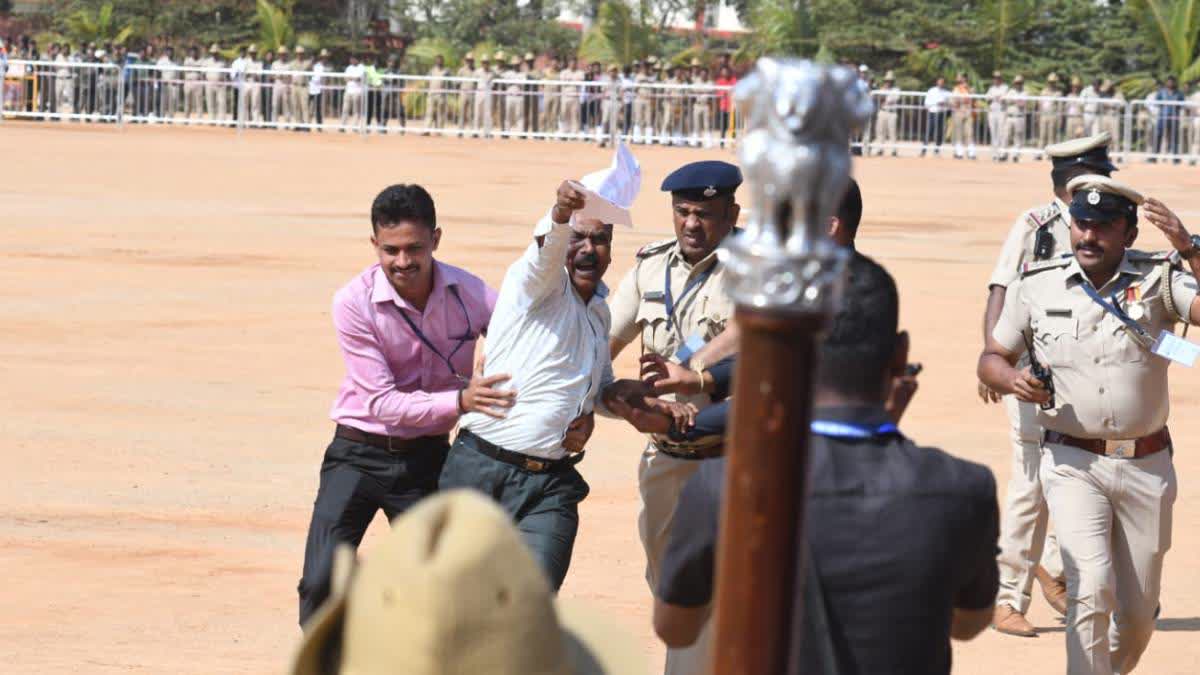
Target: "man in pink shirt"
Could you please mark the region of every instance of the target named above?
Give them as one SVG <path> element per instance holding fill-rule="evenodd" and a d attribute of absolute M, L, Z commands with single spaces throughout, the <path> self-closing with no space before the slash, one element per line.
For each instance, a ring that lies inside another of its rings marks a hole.
<path fill-rule="evenodd" d="M 471 412 L 502 418 L 516 393 L 491 388 L 510 377 L 506 374 L 472 378 L 476 339 L 487 331 L 497 294 L 475 275 L 433 259 L 441 236 L 432 197 L 419 185 L 393 185 L 380 192 L 371 207 L 372 243 L 379 260 L 335 293 L 332 314 L 347 372 L 330 414 L 337 426 L 324 458 L 306 546 L 303 575 L 298 587 L 301 626 L 328 596 L 331 565 L 335 547 L 341 541 L 357 547 L 379 508 L 391 519 L 434 490 L 449 448 L 448 435 L 462 413 Z"/>

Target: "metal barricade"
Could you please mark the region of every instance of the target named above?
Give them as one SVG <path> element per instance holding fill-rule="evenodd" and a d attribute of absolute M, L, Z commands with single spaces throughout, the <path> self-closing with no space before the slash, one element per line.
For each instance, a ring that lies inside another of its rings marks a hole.
<path fill-rule="evenodd" d="M 639 81 L 627 76 L 592 79 L 544 80 L 511 71 L 492 72 L 482 77 L 424 76 L 325 70 L 291 71 L 281 64 L 251 63 L 247 69 L 192 67 L 170 62 L 128 64 L 11 59 L 0 89 L 0 107 L 4 118 L 88 122 L 217 126 L 243 129 L 275 129 L 365 134 L 406 133 L 465 137 L 547 139 L 607 144 L 620 139 L 630 143 L 723 148 L 736 141 L 741 124 L 731 103 L 731 87 L 711 83 L 685 84 Z M 866 129 L 852 142 L 866 156 L 928 154 L 1016 161 L 1023 156 L 1040 158 L 1046 145 L 1107 130 L 1114 137 L 1109 152 L 1116 158 L 1196 164 L 1200 159 L 1200 102 L 1064 96 L 1044 97 L 1011 91 L 1002 97 L 950 94 L 937 106 L 927 106 L 927 93 L 887 89 L 870 92 L 877 106 Z"/>
<path fill-rule="evenodd" d="M 116 65 L 105 63 L 33 61 L 13 59 L 4 75 L 0 108 L 6 118 L 65 121 L 116 122 L 119 118 L 117 101 L 120 95 L 120 70 Z"/>
<path fill-rule="evenodd" d="M 1179 164 L 1186 160 L 1189 165 L 1196 165 L 1200 158 L 1200 102 L 1181 100 L 1176 101 L 1143 99 L 1131 102 L 1127 116 L 1131 154 L 1134 158 L 1150 162 L 1167 162 Z"/>
<path fill-rule="evenodd" d="M 944 148 L 949 156 L 976 158 L 987 155 L 994 160 L 1017 160 L 1021 157 L 1042 157 L 1044 146 L 1109 130 L 1113 138 L 1109 153 L 1121 158 L 1129 146 L 1126 102 L 1120 98 L 1045 97 L 1013 92 L 1005 96 L 991 99 L 982 94 L 952 95 L 938 105 L 927 105 L 926 93 L 896 90 L 876 90 L 871 93 L 876 106 L 869 131 L 864 131 L 857 142 L 867 155 L 911 153 L 940 155 Z"/>

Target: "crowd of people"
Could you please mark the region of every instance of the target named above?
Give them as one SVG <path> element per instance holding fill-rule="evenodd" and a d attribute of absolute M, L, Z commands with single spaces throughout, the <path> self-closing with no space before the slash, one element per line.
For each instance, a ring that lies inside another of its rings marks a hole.
<path fill-rule="evenodd" d="M 1005 401 L 1011 421 L 1013 467 L 1002 521 L 994 476 L 987 468 L 916 443 L 899 430 L 921 370 L 908 362 L 911 335 L 899 328 L 899 289 L 887 271 L 855 246 L 865 200 L 853 179 L 827 224 L 830 239 L 848 251 L 847 290 L 821 341 L 815 374 L 811 448 L 806 531 L 797 557 L 809 561 L 803 590 L 793 601 L 803 608 L 804 672 L 950 673 L 950 639 L 970 640 L 988 626 L 1013 637 L 1039 634 L 1025 617 L 1035 577 L 1052 607 L 1066 616 L 1067 673 L 1093 675 L 1132 672 L 1153 635 L 1176 490 L 1168 416 L 1167 367 L 1190 359 L 1172 332 L 1176 324 L 1200 325 L 1200 243 L 1167 206 L 1111 178 L 1110 136 L 1105 132 L 1046 147 L 1054 199 L 1017 217 L 989 281 L 978 391 L 985 402 Z M 665 673 L 687 675 L 707 672 L 732 376 L 740 347 L 727 266 L 715 251 L 736 231 L 740 168 L 722 161 L 690 162 L 663 178 L 676 236 L 643 247 L 614 293 L 604 284 L 618 231 L 596 213 L 626 213 L 641 189 L 641 166 L 622 143 L 611 168 L 560 183 L 498 290 L 433 256 L 443 238 L 432 195 L 417 184 L 392 185 L 371 204 L 371 240 L 378 260 L 335 293 L 332 318 L 347 370 L 330 413 L 336 425 L 321 467 L 299 591 L 304 643 L 294 672 L 339 672 L 354 650 L 378 645 L 380 662 L 396 668 L 434 655 L 382 649 L 390 622 L 351 625 L 350 615 L 402 614 L 426 596 L 414 592 L 353 606 L 346 596 L 379 596 L 410 583 L 393 572 L 346 583 L 336 571 L 339 547 L 351 555 L 378 509 L 407 531 L 412 513 L 446 512 L 464 489 L 486 495 L 525 544 L 515 570 L 490 565 L 487 583 L 526 578 L 529 566 L 542 570 L 529 601 L 542 604 L 567 578 L 588 486 L 582 468 L 598 414 L 628 423 L 647 437 L 636 475 L 641 504 L 637 527 L 645 552 L 655 631 L 668 647 Z M 484 643 L 506 655 L 490 665 L 497 672 L 513 672 L 527 645 L 505 642 L 512 631 L 498 627 Z M 1133 251 L 1140 210 L 1145 222 L 1164 233 L 1174 251 Z M 510 596 L 485 594 L 463 628 L 483 625 L 477 617 L 509 613 Z M 639 377 L 616 379 L 611 360 L 635 343 L 641 352 Z M 396 539 L 388 546 L 437 548 Z M 554 648 L 560 628 L 545 627 Z M 436 655 L 460 655 L 443 643 Z"/>
<path fill-rule="evenodd" d="M 341 131 L 513 136 L 606 141 L 616 134 L 630 142 L 710 146 L 736 137 L 738 125 L 730 91 L 739 74 L 730 56 L 674 62 L 651 57 L 626 64 L 609 64 L 535 53 L 467 53 L 453 71 L 440 56 L 427 67 L 415 68 L 398 54 L 349 54 L 335 62 L 328 50 L 297 47 L 260 50 L 254 44 L 233 48 L 189 46 L 180 50 L 159 41 L 138 46 L 54 43 L 43 51 L 25 35 L 7 43 L 2 109 L 36 118 L 183 123 Z M 1200 83 L 1191 82 L 1186 93 L 1174 77 L 1164 77 L 1145 98 L 1128 102 L 1112 79 L 1061 78 L 1052 72 L 1037 84 L 996 71 L 988 87 L 973 87 L 966 74 L 959 74 L 952 89 L 940 76 L 926 92 L 902 91 L 893 72 L 880 73 L 859 65 L 861 81 L 876 102 L 876 112 L 856 143 L 856 150 L 870 155 L 899 154 L 902 147 L 937 156 L 948 143 L 955 158 L 976 159 L 984 147 L 993 161 L 1016 161 L 1060 140 L 1108 131 L 1118 153 L 1145 152 L 1149 161 L 1200 162 Z"/>

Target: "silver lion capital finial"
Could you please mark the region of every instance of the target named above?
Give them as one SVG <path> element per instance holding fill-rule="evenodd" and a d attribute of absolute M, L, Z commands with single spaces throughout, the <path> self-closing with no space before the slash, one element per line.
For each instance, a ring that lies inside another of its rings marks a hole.
<path fill-rule="evenodd" d="M 847 188 L 850 166 L 849 135 L 866 123 L 873 108 L 869 96 L 850 67 L 823 67 L 806 60 L 760 58 L 754 71 L 735 86 L 734 95 L 746 125 L 739 152 L 742 168 L 752 192 L 752 209 L 744 233 L 728 242 L 722 255 L 732 274 L 732 295 L 737 305 L 797 313 L 831 314 L 833 298 L 848 252 L 838 248 L 827 236 L 828 221 Z"/>

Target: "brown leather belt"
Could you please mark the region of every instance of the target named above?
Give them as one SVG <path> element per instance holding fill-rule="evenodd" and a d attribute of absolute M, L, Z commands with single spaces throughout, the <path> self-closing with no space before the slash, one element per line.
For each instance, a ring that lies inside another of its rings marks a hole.
<path fill-rule="evenodd" d="M 364 444 L 392 452 L 406 452 L 428 448 L 432 445 L 449 447 L 449 434 L 408 438 L 402 438 L 365 432 L 355 428 L 340 424 L 336 426 L 335 437 L 350 441 Z"/>
<path fill-rule="evenodd" d="M 1044 443 L 1059 444 L 1077 448 L 1098 455 L 1122 459 L 1138 459 L 1149 456 L 1172 446 L 1169 430 L 1165 427 L 1154 433 L 1137 439 L 1121 440 L 1087 439 L 1078 438 L 1048 430 L 1044 434 Z"/>

